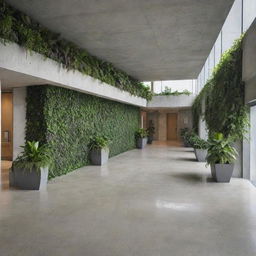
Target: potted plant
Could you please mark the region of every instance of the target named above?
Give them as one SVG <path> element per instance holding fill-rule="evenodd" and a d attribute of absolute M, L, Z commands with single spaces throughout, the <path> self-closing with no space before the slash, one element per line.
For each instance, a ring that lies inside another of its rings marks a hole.
<path fill-rule="evenodd" d="M 210 164 L 211 168 L 212 176 L 217 182 L 229 182 L 231 178 L 233 172 L 234 166 L 234 162 L 236 159 L 237 153 L 236 149 L 232 146 L 231 147 L 231 142 L 232 142 L 230 138 L 224 138 L 223 134 L 221 133 L 216 133 L 211 139 L 210 137 L 209 144 L 207 158 L 207 163 Z"/>
<path fill-rule="evenodd" d="M 108 162 L 109 154 L 109 148 L 108 146 L 110 142 L 108 138 L 105 136 L 96 135 L 92 137 L 91 137 L 89 145 L 90 153 L 90 159 L 92 164 L 95 165 L 102 165 Z"/>
<path fill-rule="evenodd" d="M 148 134 L 146 130 L 142 128 L 141 128 L 137 130 L 135 134 L 136 142 L 136 144 L 137 148 L 142 149 L 144 148 L 147 143 L 147 138 Z"/>
<path fill-rule="evenodd" d="M 184 128 L 184 131 L 182 133 L 184 146 L 187 147 L 192 147 L 193 139 L 193 138 L 195 135 L 194 131 L 191 130 L 190 132 L 187 128 Z"/>
<path fill-rule="evenodd" d="M 149 127 L 147 129 L 148 136 L 148 140 L 147 142 L 148 144 L 152 144 L 153 141 L 153 137 L 155 133 L 155 128 L 152 120 L 150 120 L 149 123 Z"/>
<path fill-rule="evenodd" d="M 200 138 L 199 136 L 195 135 L 195 136 L 191 138 L 191 142 L 192 142 L 196 157 L 199 162 L 206 162 L 207 150 L 209 145 L 208 142 Z"/>
<path fill-rule="evenodd" d="M 23 151 L 16 159 L 13 163 L 12 166 L 9 178 L 10 178 L 10 186 L 18 187 L 18 188 L 26 190 L 41 190 L 47 186 L 49 167 L 51 162 L 48 147 L 45 145 L 39 145 L 39 141 L 27 141 L 24 147 L 22 145 Z"/>

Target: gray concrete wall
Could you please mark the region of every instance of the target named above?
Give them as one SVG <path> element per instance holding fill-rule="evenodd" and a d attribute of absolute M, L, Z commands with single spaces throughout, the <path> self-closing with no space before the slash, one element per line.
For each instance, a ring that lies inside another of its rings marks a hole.
<path fill-rule="evenodd" d="M 243 44 L 243 80 L 245 83 L 245 102 L 247 103 L 255 99 L 256 99 L 256 46 L 256 21 L 255 19 L 253 23 L 247 32 L 244 39 Z"/>
<path fill-rule="evenodd" d="M 25 139 L 25 135 L 26 115 L 26 87 L 22 87 L 20 88 L 14 88 L 13 91 L 13 159 L 15 159 L 22 150 L 19 146 L 24 145 Z"/>
<path fill-rule="evenodd" d="M 193 95 L 187 95 L 171 96 L 173 95 L 167 96 L 153 96 L 152 100 L 147 103 L 147 107 L 152 108 L 176 108 L 191 107 L 196 96 L 197 95 L 191 94 Z"/>
<path fill-rule="evenodd" d="M 176 113 L 178 114 L 177 119 L 177 131 L 178 139 L 180 139 L 180 129 L 183 128 L 188 127 L 186 128 L 192 129 L 192 114 L 191 109 L 159 109 L 157 110 L 148 112 L 147 115 L 147 120 L 153 120 L 153 121 L 155 125 L 155 134 L 154 138 L 155 140 L 166 141 L 167 139 L 167 117 L 168 113 Z"/>
<path fill-rule="evenodd" d="M 206 123 L 201 117 L 199 120 L 198 131 L 199 137 L 206 140 L 208 139 L 208 132 Z M 203 101 L 202 106 L 202 113 L 204 113 L 205 109 L 205 101 Z"/>

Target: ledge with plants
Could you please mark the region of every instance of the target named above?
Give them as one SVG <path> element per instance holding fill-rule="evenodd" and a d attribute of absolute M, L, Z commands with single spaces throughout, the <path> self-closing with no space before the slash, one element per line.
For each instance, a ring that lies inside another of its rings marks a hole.
<path fill-rule="evenodd" d="M 109 154 L 109 147 L 110 142 L 107 136 L 102 135 L 96 135 L 92 137 L 91 137 L 89 145 L 91 163 L 95 165 L 102 165 L 108 162 Z"/>
<path fill-rule="evenodd" d="M 69 70 L 79 70 L 83 75 L 88 75 L 101 81 L 128 92 L 133 95 L 141 97 L 149 100 L 152 96 L 148 87 L 134 78 L 133 78 L 124 72 L 114 67 L 111 63 L 101 60 L 94 56 L 90 55 L 87 51 L 64 39 L 59 35 L 47 29 L 27 15 L 7 4 L 4 0 L 0 0 L 0 40 L 4 45 L 8 42 L 14 42 L 31 52 L 34 51 L 61 64 L 61 65 Z"/>
<path fill-rule="evenodd" d="M 172 89 L 171 88 L 165 87 L 165 90 L 163 92 L 159 93 L 155 93 L 154 96 L 175 96 L 186 95 L 188 96 L 192 94 L 190 91 L 186 90 L 180 91 L 182 92 L 176 91 L 178 90 L 172 91 Z"/>
<path fill-rule="evenodd" d="M 51 159 L 50 155 L 49 150 L 46 145 L 39 145 L 39 142 L 31 141 L 27 141 L 24 147 L 22 145 L 23 151 L 15 160 L 12 165 L 12 168 L 10 174 L 10 185 L 21 189 L 28 190 L 40 190 L 45 188 L 47 184 L 48 178 L 49 167 L 51 166 Z"/>

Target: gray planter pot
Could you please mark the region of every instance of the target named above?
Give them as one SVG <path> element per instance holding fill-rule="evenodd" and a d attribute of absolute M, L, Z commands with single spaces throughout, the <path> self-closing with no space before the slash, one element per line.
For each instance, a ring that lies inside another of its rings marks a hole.
<path fill-rule="evenodd" d="M 153 136 L 148 136 L 147 144 L 148 142 L 148 144 L 152 144 L 153 140 Z"/>
<path fill-rule="evenodd" d="M 10 186 L 25 190 L 41 190 L 46 188 L 48 180 L 48 167 L 44 168 L 40 168 L 40 171 L 33 169 L 31 171 L 14 167 L 13 167 L 9 174 L 9 178 Z"/>
<path fill-rule="evenodd" d="M 207 150 L 203 149 L 193 149 L 195 150 L 195 154 L 198 161 L 201 162 L 206 162 Z"/>
<path fill-rule="evenodd" d="M 146 146 L 147 142 L 147 138 L 137 138 L 136 140 L 136 144 L 137 148 L 142 149 Z"/>
<path fill-rule="evenodd" d="M 213 178 L 218 182 L 226 183 L 230 182 L 230 178 L 231 179 L 234 167 L 234 164 L 213 164 L 215 165 L 211 165 L 211 169 Z"/>
<path fill-rule="evenodd" d="M 92 149 L 90 153 L 91 163 L 94 165 L 102 165 L 108 162 L 109 156 L 109 148 L 103 148 L 101 149 Z"/>

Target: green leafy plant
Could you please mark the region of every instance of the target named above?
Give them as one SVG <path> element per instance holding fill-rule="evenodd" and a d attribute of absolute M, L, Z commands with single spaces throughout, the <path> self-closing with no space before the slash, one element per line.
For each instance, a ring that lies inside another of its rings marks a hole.
<path fill-rule="evenodd" d="M 231 144 L 233 140 L 229 138 L 225 138 L 223 134 L 221 133 L 215 133 L 209 140 L 209 144 L 207 158 L 207 163 L 210 164 L 229 164 L 233 163 L 236 159 L 237 154 L 238 154 L 236 150 Z"/>
<path fill-rule="evenodd" d="M 100 149 L 107 148 L 110 142 L 107 136 L 104 136 L 96 135 L 92 137 L 91 137 L 89 145 L 90 150 L 95 149 Z"/>
<path fill-rule="evenodd" d="M 194 131 L 192 130 L 183 130 L 183 136 L 182 136 L 185 143 L 190 146 L 193 146 L 193 140 L 196 135 Z"/>
<path fill-rule="evenodd" d="M 27 171 L 32 171 L 32 169 L 38 170 L 39 172 L 40 168 L 46 167 L 49 167 L 51 163 L 51 159 L 49 151 L 47 145 L 39 145 L 39 141 L 27 141 L 25 145 L 26 146 L 20 146 L 23 148 L 23 152 L 19 155 L 13 163 L 13 166 Z"/>
<path fill-rule="evenodd" d="M 146 138 L 148 135 L 148 133 L 145 129 L 142 128 L 138 129 L 135 133 L 135 137 L 138 138 Z"/>
<path fill-rule="evenodd" d="M 209 145 L 208 141 L 205 140 L 200 138 L 198 135 L 194 134 L 190 139 L 190 144 L 194 147 L 192 148 L 199 149 L 204 149 L 204 150 L 208 149 Z"/>
<path fill-rule="evenodd" d="M 248 109 L 244 103 L 244 85 L 242 79 L 242 45 L 243 35 L 240 39 L 236 40 L 231 48 L 223 54 L 219 63 L 215 68 L 211 78 L 207 82 L 207 83 L 195 100 L 192 107 L 194 129 L 197 131 L 200 117 L 206 122 L 210 135 L 218 132 L 222 133 L 226 137 L 231 137 L 235 139 L 242 139 L 245 135 L 249 126 Z M 203 104 L 205 108 L 203 112 Z"/>
<path fill-rule="evenodd" d="M 153 95 L 158 96 L 168 96 L 172 95 L 173 96 L 186 95 L 188 96 L 192 94 L 191 92 L 186 89 L 180 92 L 176 90 L 174 91 L 171 90 L 173 89 L 166 87 L 165 86 L 165 90 L 163 92 L 156 94 Z"/>
<path fill-rule="evenodd" d="M 47 29 L 27 15 L 7 4 L 4 0 L 0 0 L 0 41 L 3 43 L 14 42 L 22 46 L 26 49 L 30 51 L 31 55 L 33 51 L 34 51 L 54 60 L 69 70 L 77 70 L 86 75 L 89 75 L 101 81 L 109 84 L 136 96 L 142 97 L 149 100 L 152 98 L 152 94 L 149 88 L 139 81 L 113 66 L 113 64 L 99 59 L 95 56 L 91 56 L 87 51 L 64 39 L 59 35 Z"/>

